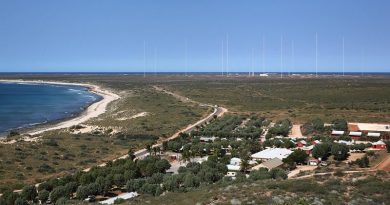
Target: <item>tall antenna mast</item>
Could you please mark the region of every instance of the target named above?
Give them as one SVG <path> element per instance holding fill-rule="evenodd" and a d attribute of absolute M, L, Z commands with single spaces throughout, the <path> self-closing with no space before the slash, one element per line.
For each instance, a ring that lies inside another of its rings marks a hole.
<path fill-rule="evenodd" d="M 144 68 L 143 77 L 146 77 L 146 41 L 144 41 L 143 57 L 144 59 L 144 67 L 143 65 Z"/>
<path fill-rule="evenodd" d="M 345 74 L 345 47 L 344 36 L 342 39 L 342 73 L 344 77 Z"/>
<path fill-rule="evenodd" d="M 157 70 L 156 72 L 157 68 L 157 48 L 154 48 L 154 74 L 156 77 Z"/>
<path fill-rule="evenodd" d="M 226 39 L 226 67 L 227 77 L 229 74 L 229 37 L 227 34 Z"/>
<path fill-rule="evenodd" d="M 292 48 L 292 54 L 291 52 L 292 56 L 292 71 L 295 71 L 295 56 L 294 45 L 294 41 L 292 41 L 292 46 L 291 44 Z"/>
<path fill-rule="evenodd" d="M 262 68 L 264 74 L 265 72 L 265 39 L 263 34 L 262 39 Z"/>
<path fill-rule="evenodd" d="M 314 52 L 316 52 L 315 56 L 316 55 L 315 57 L 316 59 L 315 58 L 316 62 L 315 61 L 316 66 L 315 64 L 316 70 L 316 77 L 318 77 L 318 36 L 316 32 L 315 37 L 316 51 Z"/>
<path fill-rule="evenodd" d="M 222 40 L 221 44 L 222 42 L 222 77 L 224 74 L 224 57 L 225 53 L 224 50 L 224 40 Z"/>
<path fill-rule="evenodd" d="M 362 49 L 362 66 L 361 75 L 363 76 L 364 73 L 362 72 L 364 71 L 366 62 L 364 61 L 366 61 L 365 58 L 365 51 L 366 50 Z"/>
<path fill-rule="evenodd" d="M 283 68 L 283 35 L 281 35 L 281 40 L 280 44 L 281 48 L 281 52 L 280 65 L 281 65 L 280 70 L 280 77 L 283 78 L 283 72 L 282 74 Z"/>
<path fill-rule="evenodd" d="M 187 40 L 185 40 L 185 76 L 187 76 L 188 64 L 188 49 Z"/>
<path fill-rule="evenodd" d="M 252 72 L 252 76 L 254 76 L 254 48 L 252 48 L 251 62 Z"/>

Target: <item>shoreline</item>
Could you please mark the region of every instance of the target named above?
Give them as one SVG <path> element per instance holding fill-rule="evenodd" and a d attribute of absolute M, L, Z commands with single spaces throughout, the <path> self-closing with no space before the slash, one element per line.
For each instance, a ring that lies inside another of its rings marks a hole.
<path fill-rule="evenodd" d="M 73 117 L 64 119 L 57 122 L 53 122 L 53 124 L 50 122 L 45 123 L 42 127 L 35 128 L 33 127 L 27 131 L 20 134 L 37 135 L 47 131 L 50 131 L 59 129 L 68 128 L 72 126 L 80 124 L 98 116 L 106 112 L 108 104 L 120 98 L 120 96 L 114 93 L 104 89 L 97 85 L 86 83 L 73 83 L 57 81 L 25 80 L 19 79 L 21 80 L 14 80 L 0 79 L 0 82 L 9 83 L 19 83 L 40 84 L 63 85 L 75 86 L 79 86 L 86 87 L 88 91 L 93 93 L 102 97 L 102 99 L 93 103 L 89 106 L 83 111 L 77 115 Z"/>

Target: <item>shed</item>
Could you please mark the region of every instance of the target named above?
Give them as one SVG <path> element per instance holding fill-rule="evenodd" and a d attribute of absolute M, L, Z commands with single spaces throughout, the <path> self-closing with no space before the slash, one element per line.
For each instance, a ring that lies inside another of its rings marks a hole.
<path fill-rule="evenodd" d="M 344 135 L 345 131 L 341 131 L 333 130 L 331 134 L 334 135 Z"/>
<path fill-rule="evenodd" d="M 372 144 L 372 148 L 377 149 L 386 149 L 387 147 L 386 143 L 385 143 L 381 140 L 378 141 L 373 143 Z"/>
<path fill-rule="evenodd" d="M 270 170 L 274 168 L 276 168 L 282 165 L 283 165 L 283 161 L 281 159 L 277 158 L 272 158 L 274 159 L 271 159 L 260 164 L 256 166 L 251 169 L 253 172 L 253 170 L 257 170 L 261 168 L 268 168 L 266 169 Z"/>
<path fill-rule="evenodd" d="M 381 133 L 369 132 L 367 134 L 368 137 L 380 137 Z"/>
<path fill-rule="evenodd" d="M 269 148 L 251 155 L 252 159 L 255 160 L 267 160 L 275 158 L 283 159 L 289 156 L 292 152 L 291 150 L 284 148 Z"/>

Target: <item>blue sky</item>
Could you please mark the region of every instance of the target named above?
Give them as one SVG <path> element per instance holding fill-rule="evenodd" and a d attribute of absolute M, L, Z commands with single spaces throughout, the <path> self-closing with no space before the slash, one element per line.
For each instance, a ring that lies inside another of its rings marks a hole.
<path fill-rule="evenodd" d="M 108 71 L 135 72 L 144 70 L 144 42 L 146 42 L 146 71 L 185 71 L 185 46 L 187 41 L 187 53 L 188 71 L 222 71 L 222 43 L 229 35 L 229 71 L 247 71 L 252 69 L 252 50 L 254 54 L 253 63 L 255 71 L 263 71 L 262 62 L 262 38 L 265 38 L 265 72 L 280 71 L 281 36 L 283 36 L 283 71 L 315 71 L 315 34 L 318 34 L 318 72 L 342 71 L 342 38 L 345 38 L 345 72 L 386 72 L 390 71 L 390 28 L 389 24 L 390 14 L 390 2 L 385 0 L 368 1 L 352 0 L 304 0 L 290 1 L 274 0 L 270 1 L 250 0 L 241 1 L 231 0 L 197 0 L 189 1 L 183 0 L 143 1 L 123 0 L 65 0 L 61 1 L 45 0 L 24 1 L 18 0 L 0 0 L 0 72 L 103 72 Z M 292 42 L 294 42 L 294 59 L 292 55 Z"/>

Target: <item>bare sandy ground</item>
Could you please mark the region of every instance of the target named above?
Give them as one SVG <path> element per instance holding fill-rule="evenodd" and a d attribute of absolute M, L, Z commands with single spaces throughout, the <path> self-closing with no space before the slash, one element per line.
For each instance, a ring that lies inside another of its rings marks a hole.
<path fill-rule="evenodd" d="M 350 155 L 346 161 L 344 161 L 348 163 L 349 162 L 356 161 L 357 159 L 361 159 L 365 154 L 366 153 L 350 153 Z"/>
<path fill-rule="evenodd" d="M 130 120 L 128 119 L 133 119 L 146 116 L 150 113 L 146 112 L 142 112 L 137 114 L 136 114 L 129 117 L 125 117 L 119 118 L 117 120 L 121 121 Z"/>
<path fill-rule="evenodd" d="M 378 170 L 390 171 L 390 155 L 388 155 L 385 160 L 382 161 L 377 167 Z"/>
<path fill-rule="evenodd" d="M 88 87 L 90 91 L 96 94 L 101 96 L 103 99 L 93 104 L 86 109 L 80 116 L 61 122 L 60 123 L 27 133 L 27 134 L 34 135 L 40 134 L 44 132 L 54 130 L 66 128 L 80 124 L 98 116 L 104 113 L 109 103 L 116 100 L 120 98 L 118 95 L 107 90 L 105 90 L 100 87 L 96 85 L 80 83 L 55 82 L 53 81 L 35 81 L 13 80 L 0 80 L 0 82 L 24 83 L 35 83 L 44 84 L 67 85 L 72 85 Z"/>
<path fill-rule="evenodd" d="M 291 130 L 291 134 L 289 134 L 289 137 L 292 138 L 302 138 L 303 135 L 302 135 L 300 127 L 301 126 L 300 124 L 296 124 L 295 126 L 294 124 Z"/>
<path fill-rule="evenodd" d="M 317 168 L 317 166 L 303 165 L 301 166 L 297 166 L 296 169 L 292 170 L 288 175 L 288 178 L 292 178 L 296 176 L 301 172 L 306 171 L 311 171 Z"/>

